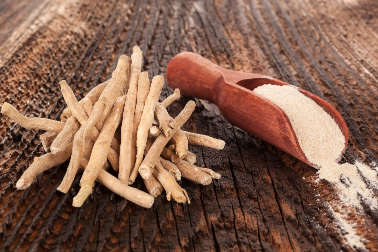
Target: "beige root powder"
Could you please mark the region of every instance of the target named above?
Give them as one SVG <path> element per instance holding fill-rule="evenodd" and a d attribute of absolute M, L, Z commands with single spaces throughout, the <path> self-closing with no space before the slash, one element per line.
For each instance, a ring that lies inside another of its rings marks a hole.
<path fill-rule="evenodd" d="M 313 100 L 304 95 L 294 86 L 280 86 L 267 84 L 256 88 L 253 91 L 271 101 L 283 110 L 287 115 L 295 132 L 300 146 L 309 161 L 314 164 L 321 167 L 331 162 L 335 162 L 340 156 L 344 148 L 345 142 L 345 138 L 337 124 L 329 114 Z"/>
<path fill-rule="evenodd" d="M 377 209 L 377 200 L 374 196 L 373 188 L 378 188 L 378 183 L 377 172 L 369 167 L 358 162 L 354 165 L 346 163 L 340 165 L 337 162 L 344 148 L 345 143 L 345 139 L 338 125 L 328 113 L 314 101 L 303 94 L 295 86 L 280 86 L 268 84 L 256 88 L 252 91 L 267 99 L 275 104 L 285 112 L 289 119 L 296 135 L 300 146 L 309 161 L 317 166 L 319 169 L 318 173 L 319 179 L 324 179 L 335 185 L 340 190 L 340 197 L 345 203 L 353 205 L 358 210 L 363 209 L 359 199 L 364 200 L 372 209 Z M 353 234 L 349 231 L 349 235 L 344 236 L 349 243 L 358 247 L 364 247 L 357 235 Z M 339 222 L 340 227 L 343 229 L 348 226 L 346 221 L 341 218 L 343 214 L 331 212 Z M 369 181 L 369 188 L 366 184 L 365 181 Z"/>

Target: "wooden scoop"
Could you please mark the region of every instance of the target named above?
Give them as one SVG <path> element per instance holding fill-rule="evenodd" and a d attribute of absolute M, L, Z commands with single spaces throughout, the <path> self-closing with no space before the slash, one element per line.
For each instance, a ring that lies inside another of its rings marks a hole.
<path fill-rule="evenodd" d="M 179 88 L 183 95 L 195 97 L 207 100 L 216 104 L 219 108 L 223 116 L 228 122 L 277 147 L 315 168 L 319 168 L 314 164 L 310 163 L 303 152 L 288 117 L 283 110 L 273 103 L 251 91 L 259 86 L 266 84 L 279 85 L 281 86 L 290 84 L 267 76 L 256 74 L 232 71 L 220 67 L 208 60 L 194 53 L 186 52 L 177 55 L 172 58 L 167 67 L 166 74 L 167 82 L 171 88 Z M 334 107 L 322 99 L 311 93 L 300 88 L 299 91 L 316 102 L 320 106 L 335 120 L 345 137 L 345 147 L 343 151 L 340 155 L 339 161 L 345 151 L 348 141 L 348 130 L 344 120 Z"/>

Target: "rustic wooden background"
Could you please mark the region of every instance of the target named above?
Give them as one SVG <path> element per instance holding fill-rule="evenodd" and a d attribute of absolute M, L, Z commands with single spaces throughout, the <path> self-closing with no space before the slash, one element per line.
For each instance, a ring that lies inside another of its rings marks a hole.
<path fill-rule="evenodd" d="M 181 51 L 194 51 L 226 68 L 270 75 L 310 91 L 334 105 L 343 116 L 350 131 L 350 139 L 345 157 L 346 161 L 361 160 L 368 164 L 377 163 L 378 145 L 378 2 L 374 0 L 230 0 L 200 1 L 125 0 L 115 1 L 71 0 L 2 0 L 0 6 L 0 103 L 9 102 L 27 116 L 57 118 L 65 106 L 58 85 L 59 80 L 66 79 L 80 99 L 89 90 L 109 77 L 118 56 L 124 53 L 130 55 L 132 46 L 138 44 L 144 52 L 146 69 L 151 76 L 164 73 L 170 58 Z M 347 244 L 342 232 L 329 211 L 329 206 L 349 211 L 347 222 L 353 225 L 368 251 L 378 251 L 378 212 L 364 203 L 364 212 L 358 212 L 342 204 L 332 185 L 324 181 L 316 182 L 316 170 L 227 123 L 214 105 L 197 100 L 198 108 L 185 129 L 224 139 L 227 144 L 224 150 L 220 151 L 193 146 L 192 151 L 197 154 L 198 164 L 215 169 L 223 178 L 204 188 L 183 179 L 182 186 L 188 191 L 192 204 L 182 205 L 167 201 L 164 194 L 157 198 L 152 209 L 144 209 L 128 202 L 98 184 L 89 200 L 79 209 L 71 207 L 73 195 L 78 191 L 79 175 L 71 192 L 66 195 L 55 191 L 63 176 L 67 163 L 46 172 L 26 191 L 16 191 L 14 184 L 35 157 L 44 153 L 38 137 L 42 132 L 22 129 L 0 114 L 0 217 L 1 251 L 88 251 L 119 250 L 138 251 L 209 251 L 350 251 L 355 248 Z M 169 109 L 175 116 L 189 98 L 185 97 Z M 165 86 L 162 98 L 171 93 L 170 87 Z M 144 189 L 142 182 L 137 180 L 136 187 Z"/>

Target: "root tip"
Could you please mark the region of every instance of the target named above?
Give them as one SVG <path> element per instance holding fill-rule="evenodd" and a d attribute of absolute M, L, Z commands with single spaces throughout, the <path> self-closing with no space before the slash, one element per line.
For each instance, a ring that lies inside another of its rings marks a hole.
<path fill-rule="evenodd" d="M 151 171 L 149 167 L 146 165 L 141 165 L 138 170 L 139 170 L 139 172 L 140 174 L 143 179 L 149 179 L 151 175 Z"/>
<path fill-rule="evenodd" d="M 66 80 L 61 80 L 59 83 L 59 84 L 61 87 L 64 86 L 68 85 L 66 82 Z"/>
<path fill-rule="evenodd" d="M 155 198 L 151 197 L 150 201 L 147 203 L 145 207 L 147 208 L 151 208 L 154 203 L 154 199 Z"/>
<path fill-rule="evenodd" d="M 130 63 L 130 58 L 127 56 L 123 54 L 123 55 L 120 56 L 117 64 L 117 68 L 124 69 L 128 68 L 127 67 Z"/>
<path fill-rule="evenodd" d="M 181 203 L 185 203 L 187 198 L 185 196 L 183 192 L 181 191 L 174 190 L 173 192 L 172 190 L 172 197 L 176 202 Z"/>
<path fill-rule="evenodd" d="M 207 185 L 211 184 L 212 180 L 213 179 L 209 176 L 206 176 L 202 179 L 201 184 L 203 185 Z"/>
<path fill-rule="evenodd" d="M 220 143 L 218 145 L 218 149 L 221 150 L 225 147 L 225 141 L 220 141 Z"/>
<path fill-rule="evenodd" d="M 156 197 L 160 195 L 162 193 L 163 189 L 164 188 L 159 187 L 155 187 L 157 188 L 152 189 L 150 194 L 154 197 Z"/>
<path fill-rule="evenodd" d="M 133 53 L 140 52 L 142 51 L 140 49 L 136 44 L 133 48 Z"/>
<path fill-rule="evenodd" d="M 92 188 L 89 186 L 82 186 L 78 193 L 74 198 L 73 201 L 72 206 L 77 207 L 81 207 L 85 201 L 91 193 L 92 192 Z"/>
<path fill-rule="evenodd" d="M 216 179 L 220 179 L 221 177 L 221 175 L 219 173 L 215 172 L 213 172 L 212 175 L 213 178 Z"/>
<path fill-rule="evenodd" d="M 18 182 L 16 184 L 16 188 L 19 190 L 23 190 L 24 188 L 23 189 L 24 185 L 24 179 L 22 179 L 18 180 Z"/>
<path fill-rule="evenodd" d="M 5 113 L 11 106 L 9 103 L 5 102 L 4 103 L 2 106 L 1 113 Z"/>

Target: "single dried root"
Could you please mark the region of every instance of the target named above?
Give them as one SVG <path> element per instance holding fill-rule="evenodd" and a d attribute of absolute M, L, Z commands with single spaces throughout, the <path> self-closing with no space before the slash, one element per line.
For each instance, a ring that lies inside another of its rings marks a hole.
<path fill-rule="evenodd" d="M 138 82 L 149 83 L 148 76 L 148 72 L 140 73 L 142 64 L 143 52 L 137 46 L 133 46 L 133 53 L 131 57 L 132 61 L 131 66 L 131 74 L 128 91 L 123 114 L 123 119 L 122 121 L 121 132 L 120 163 L 120 167 L 118 177 L 123 183 L 128 184 L 129 182 L 129 176 L 133 169 L 135 164 L 136 156 L 136 144 L 133 140 L 134 127 L 138 127 L 139 121 L 137 125 L 136 119 L 139 120 L 141 115 L 138 115 L 139 118 L 135 118 L 136 114 L 136 109 L 138 89 Z"/>
<path fill-rule="evenodd" d="M 45 151 L 45 152 L 49 152 L 52 144 L 54 140 L 57 136 L 57 133 L 53 132 L 47 132 L 41 135 L 40 134 L 40 139 L 43 147 Z"/>
<path fill-rule="evenodd" d="M 156 166 L 153 172 L 153 176 L 157 178 L 164 188 L 166 192 L 167 196 L 167 200 L 170 201 L 172 197 L 176 202 L 181 203 L 185 203 L 187 200 L 189 205 L 190 204 L 190 200 L 188 196 L 186 191 L 178 185 L 174 177 L 166 170 L 164 168 L 160 162 L 160 160 L 156 161 Z"/>
<path fill-rule="evenodd" d="M 72 151 L 72 144 L 63 151 L 56 154 L 48 153 L 40 157 L 36 157 L 31 165 L 22 175 L 16 184 L 16 188 L 19 190 L 24 190 L 28 188 L 32 183 L 35 177 L 45 171 L 63 163 L 69 159 L 71 155 Z"/>
<path fill-rule="evenodd" d="M 117 99 L 122 93 L 129 80 L 130 72 L 130 58 L 125 55 L 121 55 L 118 61 L 116 69 L 112 72 L 112 77 L 104 89 L 100 96 L 99 101 L 95 103 L 92 114 L 89 117 L 84 127 L 84 133 L 83 135 L 84 141 L 90 136 L 92 131 L 95 126 L 101 126 L 100 129 L 102 128 L 102 124 L 108 116 L 113 106 Z M 100 102 L 101 100 L 105 105 L 104 107 Z M 96 124 L 99 122 L 101 125 Z"/>
<path fill-rule="evenodd" d="M 139 168 L 139 172 L 144 179 L 148 179 L 151 175 L 154 167 L 164 147 L 168 142 L 171 138 L 161 134 L 156 139 Z M 195 108 L 195 104 L 193 101 L 189 101 L 184 108 L 180 113 L 174 120 L 177 126 L 172 130 L 172 135 L 174 135 L 184 123 L 188 120 L 190 116 L 193 112 Z M 149 125 L 148 129 L 151 127 Z"/>
<path fill-rule="evenodd" d="M 119 147 L 118 140 L 116 140 L 116 135 L 114 135 L 114 136 L 111 143 L 111 147 L 108 154 L 108 160 L 110 163 L 114 171 L 118 171 L 119 169 L 119 154 L 118 156 L 119 151 Z M 99 135 L 96 134 L 92 140 L 87 140 L 84 147 L 85 148 L 84 153 L 85 158 L 88 159 L 90 158 L 91 151 L 94 143 Z M 93 110 L 93 106 L 89 106 L 91 107 L 84 108 L 88 116 L 91 114 Z M 119 126 L 116 131 L 121 128 Z"/>
<path fill-rule="evenodd" d="M 150 195 L 142 191 L 132 187 L 130 187 L 124 184 L 119 180 L 115 177 L 106 171 L 109 164 L 106 162 L 104 167 L 100 171 L 96 179 L 99 183 L 103 185 L 113 192 L 138 205 L 147 208 L 151 208 L 154 202 L 154 198 Z M 88 160 L 82 158 L 80 162 L 80 167 L 83 171 L 88 165 Z"/>
<path fill-rule="evenodd" d="M 189 144 L 194 145 L 199 145 L 217 149 L 220 150 L 224 149 L 225 143 L 223 140 L 216 139 L 206 135 L 198 134 L 185 131 L 183 131 L 185 134 L 188 140 Z"/>
<path fill-rule="evenodd" d="M 62 130 L 64 126 L 64 122 L 55 121 L 50 119 L 44 118 L 30 118 L 26 117 L 23 115 L 18 111 L 10 104 L 6 102 L 5 102 L 2 107 L 1 112 L 2 113 L 6 115 L 13 121 L 17 123 L 22 127 L 28 129 L 36 129 L 48 131 L 58 133 Z"/>
<path fill-rule="evenodd" d="M 158 103 L 157 102 L 155 109 L 154 116 L 158 123 L 163 133 L 168 137 L 170 136 L 172 132 L 172 128 L 176 128 L 174 127 L 176 126 L 173 120 L 168 113 L 166 109 L 162 104 Z"/>
<path fill-rule="evenodd" d="M 80 128 L 80 124 L 74 116 L 71 116 L 66 122 L 62 131 L 60 132 L 52 143 L 50 149 L 53 154 L 57 153 L 65 149 L 68 145 L 72 144 L 74 137 L 76 133 L 79 129 Z"/>
<path fill-rule="evenodd" d="M 134 169 L 139 169 L 140 164 L 142 163 L 144 150 L 146 146 L 146 142 L 148 137 L 148 132 L 153 123 L 155 107 L 158 101 L 162 88 L 164 84 L 164 76 L 158 75 L 153 78 L 150 90 L 146 100 L 141 119 L 138 129 L 137 134 L 137 139 L 136 143 L 137 147 L 136 163 L 135 164 Z M 150 176 L 146 177 L 146 179 Z"/>
<path fill-rule="evenodd" d="M 73 144 L 71 144 L 72 148 L 72 153 L 71 158 L 64 177 L 57 189 L 59 191 L 65 193 L 67 193 L 71 187 L 71 186 L 76 175 L 80 167 L 80 162 L 81 158 L 87 158 L 85 154 L 84 155 L 84 150 L 86 150 L 82 141 L 83 129 L 84 128 L 80 128 L 77 132 L 74 137 Z"/>
<path fill-rule="evenodd" d="M 181 181 L 182 174 L 181 173 L 177 166 L 171 162 L 162 158 L 160 158 L 160 161 L 162 165 L 176 180 L 177 181 Z"/>
<path fill-rule="evenodd" d="M 107 158 L 112 167 L 114 171 L 118 172 L 119 170 L 119 156 L 116 151 L 111 148 L 109 150 L 108 156 Z"/>
<path fill-rule="evenodd" d="M 128 186 L 123 183 L 118 179 L 107 172 L 101 169 L 97 177 L 98 182 L 102 184 L 110 190 L 117 194 L 134 203 L 140 206 L 147 208 L 151 208 L 154 202 L 154 197 L 142 191 L 132 187 Z"/>
<path fill-rule="evenodd" d="M 156 197 L 160 195 L 164 189 L 160 182 L 153 176 L 149 176 L 151 177 L 147 179 L 143 179 L 145 185 L 148 191 L 152 196 Z M 145 151 L 145 155 L 151 147 L 153 143 L 154 139 L 149 137 L 147 140 Z"/>
<path fill-rule="evenodd" d="M 212 177 L 208 174 L 201 170 L 200 168 L 193 165 L 188 162 L 182 160 L 182 161 L 175 163 L 180 171 L 183 177 L 188 179 L 196 183 L 204 185 L 209 185 L 212 181 Z"/>
<path fill-rule="evenodd" d="M 172 94 L 165 99 L 161 104 L 166 108 L 175 101 L 179 99 L 180 97 L 180 91 L 179 89 L 175 89 L 173 94 Z"/>
<path fill-rule="evenodd" d="M 169 142 L 170 143 L 175 145 L 175 149 L 177 156 L 181 159 L 185 158 L 188 152 L 188 140 L 186 136 L 182 130 L 180 129 L 179 129 Z"/>
<path fill-rule="evenodd" d="M 138 174 L 138 169 L 135 168 L 135 167 L 137 148 L 136 141 L 137 143 L 137 137 L 139 125 L 142 118 L 143 111 L 145 102 L 146 102 L 147 97 L 150 90 L 150 81 L 148 78 L 148 72 L 144 72 L 140 74 L 140 75 L 138 83 L 137 104 L 136 103 L 135 111 L 133 131 L 132 140 L 131 138 L 132 143 L 131 154 L 133 167 L 131 167 L 130 171 L 130 175 L 128 179 L 129 181 L 128 180 L 129 185 L 133 184 Z"/>
<path fill-rule="evenodd" d="M 91 114 L 93 110 L 93 105 L 89 98 L 85 98 L 82 100 L 83 102 L 81 105 L 79 101 L 79 104 L 83 109 L 85 112 L 88 118 L 90 114 Z"/>
<path fill-rule="evenodd" d="M 99 173 L 106 162 L 110 147 L 111 140 L 114 135 L 115 131 L 120 123 L 121 122 L 122 114 L 126 98 L 126 96 L 122 96 L 117 99 L 111 112 L 107 118 L 100 134 L 93 147 L 90 159 L 87 167 L 84 172 L 80 182 L 81 189 L 80 190 L 73 200 L 73 207 L 80 207 L 84 202 L 88 196 L 91 192 L 95 181 Z"/>
<path fill-rule="evenodd" d="M 162 192 L 164 188 L 163 187 L 159 181 L 153 176 L 149 176 L 151 177 L 147 179 L 143 179 L 145 185 L 150 195 L 151 195 L 154 197 L 155 197 L 159 196 Z"/>
<path fill-rule="evenodd" d="M 68 85 L 65 80 L 63 80 L 59 82 L 61 89 L 62 94 L 66 103 L 72 114 L 80 123 L 82 126 L 88 119 L 88 117 L 84 110 L 80 105 L 75 96 L 72 90 Z"/>
<path fill-rule="evenodd" d="M 106 86 L 108 84 L 109 80 L 105 82 L 100 84 L 95 87 L 80 101 L 79 100 L 79 104 L 82 105 L 83 102 L 84 104 L 85 99 L 89 99 L 93 105 L 94 104 L 98 101 L 98 100 L 102 92 Z M 61 120 L 62 122 L 66 122 L 72 115 L 72 113 L 69 108 L 65 108 L 67 109 L 64 109 L 61 115 Z"/>

